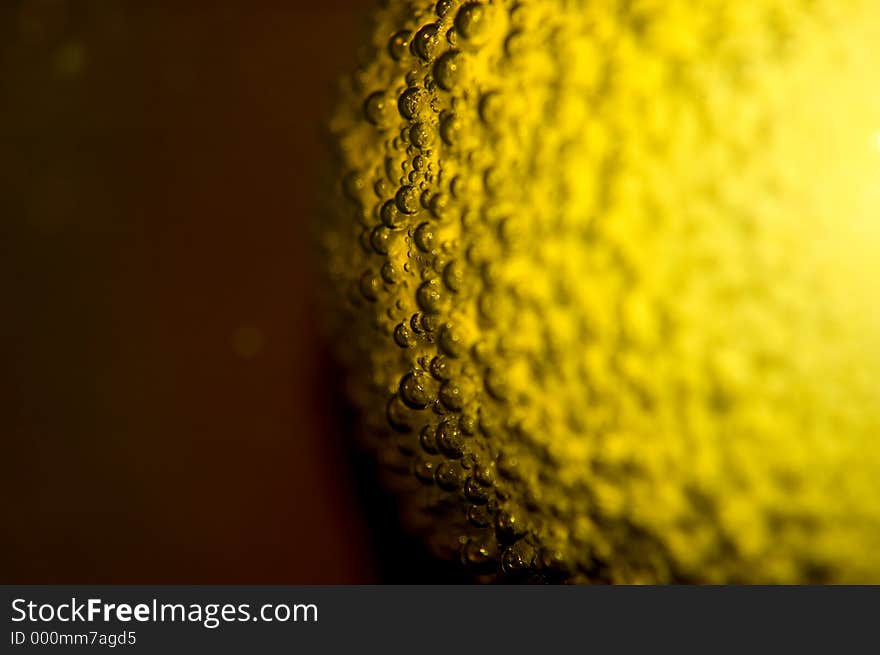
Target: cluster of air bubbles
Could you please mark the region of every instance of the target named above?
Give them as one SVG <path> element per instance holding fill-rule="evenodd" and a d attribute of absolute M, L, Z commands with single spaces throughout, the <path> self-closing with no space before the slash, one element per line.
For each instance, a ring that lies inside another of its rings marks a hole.
<path fill-rule="evenodd" d="M 713 420 L 771 429 L 773 423 L 760 412 L 738 415 L 743 392 L 724 383 L 770 355 L 739 359 L 722 350 L 730 344 L 753 348 L 713 311 L 705 344 L 717 338 L 717 353 L 683 341 L 668 358 L 650 330 L 662 323 L 664 339 L 692 318 L 724 264 L 725 212 L 737 206 L 738 235 L 763 233 L 743 198 L 764 197 L 783 180 L 750 169 L 752 133 L 717 146 L 715 131 L 761 130 L 765 116 L 741 94 L 736 81 L 760 74 L 746 40 L 712 43 L 689 17 L 703 18 L 721 35 L 740 8 L 693 7 L 680 17 L 664 3 L 618 11 L 600 4 L 550 1 L 429 0 L 388 4 L 380 16 L 376 58 L 352 78 L 339 133 L 345 174 L 341 181 L 345 223 L 335 229 L 332 266 L 350 304 L 342 347 L 358 377 L 353 394 L 379 459 L 416 490 L 405 504 L 421 512 L 412 525 L 428 526 L 428 543 L 478 576 L 503 576 L 516 580 L 664 580 L 657 562 L 677 558 L 727 569 L 712 559 L 712 547 L 759 547 L 724 533 L 679 531 L 672 547 L 656 537 L 665 510 L 676 527 L 704 519 L 656 476 L 645 453 L 657 448 Z M 669 300 L 660 293 L 679 268 L 684 237 L 707 243 L 713 255 L 691 262 L 710 271 L 696 283 L 683 274 Z M 764 280 L 739 258 L 723 282 L 732 300 L 743 285 L 762 290 Z M 752 34 L 768 53 L 791 27 L 781 11 L 778 25 Z M 631 479 L 664 489 L 637 508 Z M 650 307 L 640 311 L 628 307 L 640 285 L 653 285 Z M 665 17 L 681 30 L 646 30 L 650 14 Z M 734 169 L 742 188 L 728 192 L 716 178 Z M 664 398 L 677 409 L 668 416 L 652 415 Z M 782 74 L 753 86 L 773 89 L 787 80 Z M 695 406 L 693 387 L 712 400 L 709 407 Z M 658 237 L 670 224 L 675 230 L 672 246 Z M 689 150 L 697 140 L 708 145 L 698 158 Z M 693 217 L 709 209 L 719 219 L 707 222 Z M 774 382 L 761 379 L 759 387 L 776 393 Z M 673 437 L 653 435 L 673 423 Z M 686 48 L 700 67 L 686 67 Z M 753 260 L 756 270 L 776 255 Z M 696 489 L 692 505 L 707 504 Z M 702 356 L 698 373 L 686 368 Z M 718 72 L 719 88 L 706 81 Z M 662 385 L 671 370 L 676 384 Z M 831 0 L 809 0 L 832 8 Z"/>

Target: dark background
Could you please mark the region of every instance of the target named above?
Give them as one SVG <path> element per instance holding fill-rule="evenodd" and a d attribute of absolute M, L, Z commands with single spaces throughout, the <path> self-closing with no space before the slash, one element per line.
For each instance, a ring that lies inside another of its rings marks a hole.
<path fill-rule="evenodd" d="M 371 0 L 298 0 L 236 3 L 9 0 L 0 7 L 0 420 L 2 435 L 0 582 L 307 583 L 431 581 L 427 561 L 413 542 L 394 534 L 394 512 L 351 447 L 349 430 L 335 419 L 346 412 L 329 381 L 329 362 L 315 322 L 315 253 L 309 238 L 326 149 L 322 130 L 332 105 L 336 77 L 349 67 Z"/>

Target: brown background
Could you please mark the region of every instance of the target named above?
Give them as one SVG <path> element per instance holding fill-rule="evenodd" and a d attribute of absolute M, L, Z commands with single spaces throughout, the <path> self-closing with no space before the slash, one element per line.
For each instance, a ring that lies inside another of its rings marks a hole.
<path fill-rule="evenodd" d="M 307 235 L 324 148 L 321 132 L 338 73 L 352 64 L 352 44 L 370 0 L 303 0 L 227 3 L 27 0 L 3 3 L 0 16 L 0 256 L 2 269 L 0 323 L 2 467 L 0 582 L 249 582 L 304 583 L 365 582 L 389 579 L 380 561 L 394 551 L 376 544 L 374 518 L 352 473 L 348 435 L 332 419 L 339 411 L 327 381 L 327 362 L 314 324 L 314 255 Z"/>

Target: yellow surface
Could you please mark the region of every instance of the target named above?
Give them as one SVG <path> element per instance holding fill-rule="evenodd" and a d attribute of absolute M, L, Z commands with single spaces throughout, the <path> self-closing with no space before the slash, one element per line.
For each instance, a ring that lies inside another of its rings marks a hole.
<path fill-rule="evenodd" d="M 481 575 L 581 582 L 880 582 L 880 5 L 874 0 L 551 0 L 435 3 L 391 1 L 379 12 L 364 66 L 349 80 L 332 127 L 340 145 L 341 178 L 334 220 L 326 231 L 339 341 L 367 442 L 392 472 L 408 522 L 440 556 L 459 557 Z"/>

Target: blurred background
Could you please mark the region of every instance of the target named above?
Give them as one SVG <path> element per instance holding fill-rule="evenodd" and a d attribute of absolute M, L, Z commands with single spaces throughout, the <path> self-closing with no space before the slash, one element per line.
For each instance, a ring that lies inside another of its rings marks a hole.
<path fill-rule="evenodd" d="M 307 223 L 314 218 L 325 147 L 322 133 L 339 74 L 352 66 L 355 37 L 362 29 L 370 0 L 284 0 L 236 3 L 9 0 L 0 7 L 0 260 L 3 307 L 0 311 L 0 427 L 3 445 L 1 583 L 340 583 L 433 581 L 429 562 L 412 541 L 398 534 L 390 501 L 376 491 L 371 472 L 353 448 L 315 321 L 314 264 Z"/>

